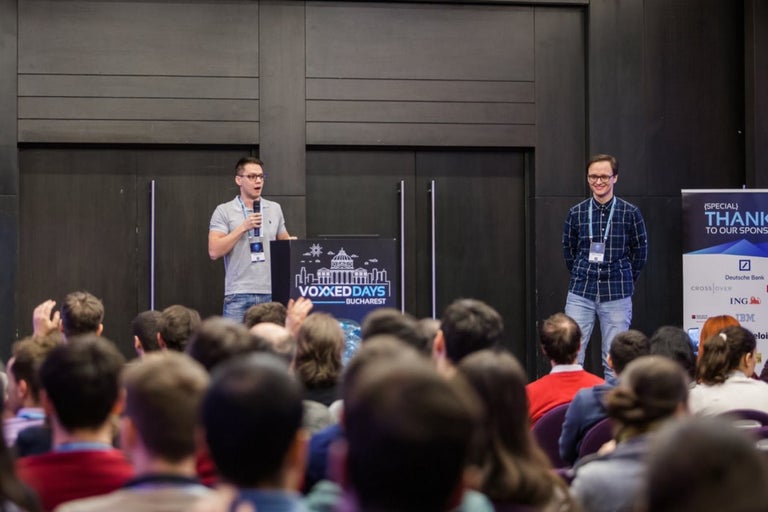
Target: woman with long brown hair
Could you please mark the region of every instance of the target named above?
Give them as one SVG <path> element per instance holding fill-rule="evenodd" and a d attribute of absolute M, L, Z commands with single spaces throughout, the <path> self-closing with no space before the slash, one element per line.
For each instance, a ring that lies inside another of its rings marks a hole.
<path fill-rule="evenodd" d="M 548 458 L 536 443 L 531 433 L 528 415 L 528 405 L 525 387 L 527 380 L 525 372 L 519 362 L 511 354 L 489 350 L 482 350 L 465 357 L 458 366 L 459 372 L 471 385 L 482 400 L 486 412 L 482 437 L 484 445 L 479 451 L 478 462 L 482 475 L 480 489 L 494 504 L 497 511 L 514 510 L 520 506 L 529 506 L 531 510 L 548 511 L 566 511 L 575 510 L 575 505 L 568 494 L 566 485 L 553 471 Z"/>

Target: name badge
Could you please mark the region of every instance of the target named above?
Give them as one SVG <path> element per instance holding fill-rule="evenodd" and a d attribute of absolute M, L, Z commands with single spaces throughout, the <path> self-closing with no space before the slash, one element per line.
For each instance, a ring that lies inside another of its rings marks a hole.
<path fill-rule="evenodd" d="M 605 244 L 603 243 L 593 242 L 590 244 L 590 248 L 588 260 L 592 262 L 600 263 L 604 261 L 605 249 Z"/>
<path fill-rule="evenodd" d="M 265 262 L 266 258 L 264 251 L 264 248 L 261 237 L 250 237 L 249 240 L 250 254 L 252 263 Z"/>

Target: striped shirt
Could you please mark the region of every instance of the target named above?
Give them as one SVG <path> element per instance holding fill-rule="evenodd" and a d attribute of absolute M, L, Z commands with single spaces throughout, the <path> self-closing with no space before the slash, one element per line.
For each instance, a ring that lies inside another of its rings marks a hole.
<path fill-rule="evenodd" d="M 565 222 L 562 241 L 566 265 L 571 274 L 569 291 L 584 298 L 598 302 L 606 302 L 632 296 L 636 281 L 647 259 L 647 235 L 642 215 L 637 207 L 615 196 L 603 206 L 592 198 L 583 201 L 570 209 Z M 588 261 L 591 242 L 603 242 L 611 207 L 614 202 L 616 203 L 610 224 L 603 262 L 592 262 Z M 589 232 L 589 212 L 592 208 L 592 241 Z"/>

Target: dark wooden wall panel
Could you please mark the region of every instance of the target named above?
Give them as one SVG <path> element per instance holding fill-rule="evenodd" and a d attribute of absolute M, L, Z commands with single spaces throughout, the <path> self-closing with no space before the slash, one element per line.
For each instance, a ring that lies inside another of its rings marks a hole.
<path fill-rule="evenodd" d="M 477 146 L 526 147 L 535 144 L 533 127 L 535 120 L 533 86 L 534 74 L 533 11 L 530 7 L 322 2 L 308 2 L 307 7 L 306 39 L 307 113 L 307 144 Z"/>
<path fill-rule="evenodd" d="M 19 142 L 82 143 L 131 143 L 154 144 L 162 143 L 175 144 L 195 144 L 204 141 L 208 144 L 237 144 L 254 145 L 259 143 L 259 123 L 225 122 L 163 121 L 141 121 L 119 120 L 112 121 L 92 120 L 47 120 L 18 120 Z"/>
<path fill-rule="evenodd" d="M 506 147 L 513 146 L 530 147 L 535 145 L 535 126 L 513 125 L 428 124 L 423 123 L 406 125 L 395 123 L 326 123 L 312 122 L 307 124 L 307 143 L 322 145 L 372 145 L 417 146 L 491 146 Z"/>
<path fill-rule="evenodd" d="M 745 7 L 745 96 L 746 172 L 746 183 L 748 187 L 768 188 L 768 137 L 768 95 L 764 92 L 768 90 L 768 0 L 745 0 Z"/>
<path fill-rule="evenodd" d="M 365 78 L 459 80 L 496 80 L 533 81 L 533 12 L 531 8 L 490 6 L 456 6 L 417 4 L 388 4 L 340 2 L 307 2 L 307 78 Z"/>
<path fill-rule="evenodd" d="M 589 112 L 589 154 L 604 153 L 615 155 L 620 163 L 620 178 L 616 190 L 618 194 L 637 193 L 647 189 L 648 176 L 645 171 L 647 159 L 647 136 L 644 62 L 645 40 L 644 0 L 592 0 L 588 9 L 589 22 Z M 586 183 L 582 175 L 582 183 L 585 188 Z"/>
<path fill-rule="evenodd" d="M 258 2 L 238 1 L 221 3 L 199 0 L 175 2 L 136 2 L 125 0 L 103 2 L 31 0 L 19 3 L 19 142 L 108 143 L 112 142 L 147 143 L 256 144 L 259 137 L 258 36 Z"/>
<path fill-rule="evenodd" d="M 586 196 L 586 187 L 583 169 L 586 140 L 585 114 L 586 110 L 585 14 L 583 9 L 572 8 L 550 9 L 537 7 L 535 11 L 536 71 L 536 121 L 535 172 L 531 189 L 533 195 L 530 210 L 534 218 L 532 223 L 535 242 L 532 248 L 531 269 L 534 273 L 535 300 L 529 319 L 529 332 L 536 332 L 533 323 L 564 309 L 569 276 L 562 256 L 561 239 L 563 224 L 569 207 Z M 527 365 L 530 374 L 540 375 L 549 372 L 549 364 L 536 349 L 529 351 Z"/>
<path fill-rule="evenodd" d="M 190 98 L 258 100 L 259 88 L 258 78 L 238 77 L 165 76 L 91 75 L 18 74 L 18 94 L 22 97 L 86 97 L 97 98 L 101 97 L 116 98 Z"/>
<path fill-rule="evenodd" d="M 24 0 L 19 2 L 19 73 L 94 75 L 235 76 L 258 76 L 258 2 L 243 1 L 212 2 L 208 0 L 191 0 L 166 2 L 42 0 Z"/>
<path fill-rule="evenodd" d="M 18 114 L 20 120 L 34 119 L 105 120 L 169 120 L 258 122 L 259 114 L 259 102 L 255 100 L 185 99 L 155 98 L 61 98 L 53 97 L 39 98 L 19 97 Z"/>
<path fill-rule="evenodd" d="M 717 0 L 702 0 L 694 3 L 697 8 L 693 9 L 691 0 L 654 0 L 645 2 L 645 64 L 647 145 L 648 157 L 646 172 L 648 186 L 624 188 L 625 193 L 676 196 L 685 188 L 717 188 L 740 187 L 745 183 L 744 166 L 744 108 L 743 11 L 742 2 L 724 2 Z"/>
<path fill-rule="evenodd" d="M 306 100 L 364 100 L 459 102 L 518 103 L 534 103 L 534 83 L 530 81 L 466 81 L 358 79 L 306 78 Z"/>
<path fill-rule="evenodd" d="M 16 339 L 18 334 L 14 328 L 17 309 L 16 299 L 17 291 L 19 171 L 18 163 L 16 121 L 17 114 L 16 107 L 17 86 L 16 79 L 17 57 L 17 0 L 0 0 L 0 358 L 6 362 L 12 341 Z"/>
<path fill-rule="evenodd" d="M 304 37 L 305 19 L 305 8 L 301 2 L 262 1 L 261 6 L 259 32 L 261 53 L 260 74 L 271 79 L 262 82 L 260 107 L 261 111 L 260 117 L 265 128 L 260 134 L 260 155 L 265 164 L 265 170 L 270 176 L 266 186 L 266 193 L 281 196 L 296 196 L 291 214 L 291 234 L 302 237 L 306 232 L 306 220 L 293 215 L 305 212 L 306 177 L 305 84 L 305 41 Z"/>

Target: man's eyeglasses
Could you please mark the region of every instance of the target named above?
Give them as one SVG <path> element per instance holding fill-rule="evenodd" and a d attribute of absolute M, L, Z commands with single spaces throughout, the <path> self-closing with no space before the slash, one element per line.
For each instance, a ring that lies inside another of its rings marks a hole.
<path fill-rule="evenodd" d="M 267 178 L 265 173 L 260 173 L 262 174 L 238 174 L 239 177 L 242 177 L 247 179 L 252 182 L 259 181 L 257 180 L 263 181 Z"/>
<path fill-rule="evenodd" d="M 588 175 L 587 178 L 590 183 L 595 183 L 599 182 L 601 183 L 605 183 L 609 182 L 611 178 L 615 175 Z"/>

